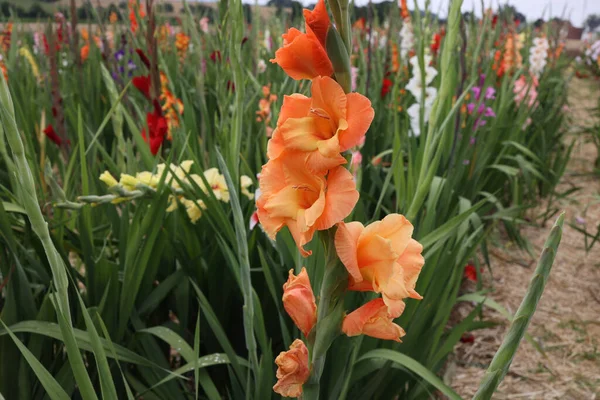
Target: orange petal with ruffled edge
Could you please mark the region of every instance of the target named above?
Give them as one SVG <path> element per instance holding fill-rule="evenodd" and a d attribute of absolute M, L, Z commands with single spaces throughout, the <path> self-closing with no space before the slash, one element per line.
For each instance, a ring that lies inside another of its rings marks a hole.
<path fill-rule="evenodd" d="M 279 115 L 277 123 L 278 127 L 279 126 L 286 122 L 290 118 L 301 118 L 307 116 L 310 111 L 312 99 L 301 94 L 295 93 L 296 94 L 288 95 L 284 96 L 283 103 Z"/>
<path fill-rule="evenodd" d="M 410 240 L 414 228 L 410 222 L 402 215 L 398 214 L 388 214 L 383 220 L 374 222 L 366 227 L 361 236 L 361 240 L 375 235 L 382 237 L 390 241 L 390 244 L 394 252 L 399 256 L 404 252 Z"/>
<path fill-rule="evenodd" d="M 415 288 L 418 277 L 425 262 L 423 255 L 422 257 L 423 246 L 415 240 L 411 239 L 402 255 L 399 257 L 398 262 L 401 266 L 403 270 L 405 283 L 406 287 L 409 292 L 409 297 L 417 299 L 422 299 L 422 296 L 415 291 Z"/>
<path fill-rule="evenodd" d="M 340 120 L 345 120 L 347 115 L 347 106 L 348 102 L 347 97 L 342 87 L 333 79 L 328 76 L 321 76 L 314 79 L 311 86 L 312 112 L 317 115 L 321 115 L 330 119 L 329 123 L 338 126 Z"/>
<path fill-rule="evenodd" d="M 303 15 L 305 19 L 305 23 L 307 28 L 307 33 L 309 30 L 316 36 L 323 47 L 326 48 L 326 40 L 328 31 L 331 24 L 330 20 L 324 0 L 319 0 L 312 11 L 307 9 L 303 9 Z"/>
<path fill-rule="evenodd" d="M 327 180 L 326 205 L 322 215 L 317 221 L 315 225 L 317 230 L 323 230 L 328 229 L 344 219 L 351 213 L 359 198 L 359 194 L 356 187 L 352 174 L 346 169 L 342 167 L 336 167 L 328 173 Z"/>
<path fill-rule="evenodd" d="M 276 357 L 275 362 L 278 367 L 276 374 L 278 381 L 273 387 L 274 391 L 284 397 L 301 397 L 303 390 L 302 385 L 308 380 L 310 374 L 310 370 L 308 362 L 308 350 L 305 344 L 299 339 L 295 339 L 288 351 L 282 352 Z"/>
<path fill-rule="evenodd" d="M 304 34 L 292 27 L 287 34 L 281 35 L 284 39 L 284 46 L 277 50 L 275 54 L 275 58 L 269 61 L 279 64 L 286 73 L 292 78 L 296 80 L 305 79 L 312 79 L 319 76 L 331 76 L 333 73 L 333 67 L 325 49 L 314 34 Z"/>
<path fill-rule="evenodd" d="M 355 222 L 346 223 L 342 222 L 337 225 L 337 229 L 335 237 L 335 246 L 338 256 L 352 278 L 354 284 L 364 281 L 358 265 L 357 252 L 358 241 L 360 234 L 364 228 L 363 224 L 355 221 Z"/>
<path fill-rule="evenodd" d="M 404 331 L 401 327 L 394 323 L 392 319 L 388 314 L 387 307 L 382 298 L 377 298 L 365 304 L 345 317 L 342 324 L 342 332 L 351 337 L 363 334 L 373 337 L 386 340 L 393 340 L 399 342 L 401 337 L 405 335 Z"/>
<path fill-rule="evenodd" d="M 350 149 L 358 145 L 363 137 L 364 137 L 374 118 L 374 110 L 371 106 L 370 100 L 364 96 L 358 93 L 349 93 L 347 96 L 347 105 L 346 118 L 348 127 L 345 131 L 340 133 L 340 147 L 342 152 Z"/>
<path fill-rule="evenodd" d="M 308 244 L 312 239 L 314 235 L 315 230 L 314 226 L 309 228 L 306 232 L 301 232 L 298 225 L 295 221 L 288 221 L 287 224 L 289 230 L 293 238 L 300 253 L 303 257 L 307 257 L 311 255 L 312 251 L 304 249 L 304 246 Z"/>

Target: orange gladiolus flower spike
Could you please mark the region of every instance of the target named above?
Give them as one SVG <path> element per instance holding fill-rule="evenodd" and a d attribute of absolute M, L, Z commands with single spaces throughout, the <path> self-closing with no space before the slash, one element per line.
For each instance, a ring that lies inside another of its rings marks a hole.
<path fill-rule="evenodd" d="M 289 276 L 288 280 L 283 286 L 284 291 L 282 300 L 285 309 L 296 325 L 301 330 L 306 338 L 317 321 L 317 308 L 314 295 L 306 269 L 303 267 L 300 273 L 296 277 L 293 273 L 293 269 L 289 271 Z"/>
<path fill-rule="evenodd" d="M 268 146 L 267 154 L 270 159 L 276 159 L 289 152 L 301 152 L 306 154 L 306 167 L 314 173 L 324 173 L 328 170 L 347 162 L 340 153 L 358 145 L 368 129 L 374 117 L 374 111 L 368 98 L 357 93 L 345 94 L 340 85 L 334 80 L 328 77 L 318 77 L 313 80 L 311 91 L 313 97 L 309 98 L 297 94 L 285 97 L 276 129 Z"/>
<path fill-rule="evenodd" d="M 389 315 L 386 304 L 380 297 L 365 304 L 345 317 L 342 324 L 342 332 L 351 337 L 360 335 L 362 334 L 376 338 L 401 342 L 400 338 L 405 335 L 405 331 L 398 325 L 393 322 L 393 318 Z M 404 308 L 402 307 L 401 313 Z"/>
<path fill-rule="evenodd" d="M 342 223 L 338 224 L 335 240 L 335 244 L 338 255 L 349 272 L 350 278 L 349 290 L 362 291 L 372 291 L 381 293 L 390 315 L 396 319 L 405 307 L 402 299 L 408 297 L 419 299 L 423 298 L 415 291 L 416 282 L 424 262 L 422 255 L 423 248 L 416 240 L 412 239 L 413 226 L 404 216 L 397 214 L 390 214 L 381 221 L 374 222 L 365 228 L 360 222 Z"/>
<path fill-rule="evenodd" d="M 275 54 L 275 58 L 269 61 L 279 64 L 289 76 L 296 80 L 305 79 L 312 79 L 318 76 L 330 76 L 334 73 L 332 64 L 328 57 L 326 49 L 326 38 L 329 27 L 331 24 L 325 5 L 324 0 L 319 0 L 313 11 L 308 10 L 304 10 L 306 33 L 303 33 L 294 28 L 289 29 L 288 32 L 282 35 L 284 41 L 283 45 Z"/>
<path fill-rule="evenodd" d="M 270 161 L 263 166 L 259 181 L 262 194 L 257 202 L 258 216 L 261 224 L 269 236 L 274 239 L 277 233 L 283 226 L 287 226 L 303 256 L 307 256 L 312 253 L 302 247 L 311 241 L 315 231 L 328 229 L 348 216 L 358 200 L 359 196 L 351 173 L 343 167 L 337 167 L 329 171 L 326 177 L 310 173 L 304 167 L 304 156 L 300 153 L 295 153 Z"/>

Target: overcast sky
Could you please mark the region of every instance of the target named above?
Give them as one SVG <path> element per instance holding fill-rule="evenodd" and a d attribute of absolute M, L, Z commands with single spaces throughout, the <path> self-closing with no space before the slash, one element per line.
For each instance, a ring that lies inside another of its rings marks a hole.
<path fill-rule="evenodd" d="M 544 20 L 554 16 L 564 16 L 570 19 L 574 25 L 581 27 L 587 15 L 594 13 L 600 14 L 600 0 L 522 0 L 518 1 L 512 0 L 492 0 L 483 0 L 487 7 L 492 3 L 495 10 L 499 4 L 510 4 L 516 6 L 517 9 L 526 16 L 529 21 L 533 21 L 544 16 Z M 434 12 L 439 12 L 440 16 L 446 16 L 449 0 L 430 0 L 430 9 Z M 469 11 L 474 9 L 479 16 L 481 13 L 481 0 L 463 0 L 463 11 Z M 314 4 L 317 0 L 299 0 L 306 5 Z M 363 5 L 368 3 L 368 0 L 355 0 L 357 5 Z M 421 8 L 425 5 L 425 0 L 416 0 Z M 412 9 L 414 0 L 408 0 L 409 8 Z M 259 4 L 265 4 L 268 0 L 259 0 Z M 254 3 L 254 0 L 244 0 L 244 2 L 250 3 Z M 379 0 L 372 0 L 375 2 L 381 1 Z"/>

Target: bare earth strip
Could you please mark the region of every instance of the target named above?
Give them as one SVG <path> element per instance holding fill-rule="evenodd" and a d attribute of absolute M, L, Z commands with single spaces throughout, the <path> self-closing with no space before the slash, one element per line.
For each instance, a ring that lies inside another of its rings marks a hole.
<path fill-rule="evenodd" d="M 600 177 L 591 174 L 597 153 L 594 145 L 581 136 L 572 135 L 568 139 L 577 138 L 577 143 L 567 171 L 556 191 L 560 193 L 572 187 L 582 188 L 558 204 L 566 213 L 564 234 L 550 279 L 528 332 L 545 351 L 546 357 L 524 339 L 515 357 L 508 375 L 493 399 L 600 399 L 600 243 L 596 243 L 589 253 L 585 251 L 583 235 L 571 227 L 568 222 L 576 224 L 576 217 L 584 219 L 588 231 L 594 231 L 600 220 Z M 455 358 L 449 363 L 446 378 L 451 381 L 454 389 L 464 398 L 472 398 L 488 365 L 506 333 L 507 325 L 501 314 L 487 308 L 483 311 L 486 319 L 498 322 L 498 326 L 474 332 L 474 343 L 460 343 L 456 348 Z M 524 295 L 535 264 L 527 254 L 518 250 L 515 245 L 503 239 L 498 239 L 497 247 L 491 252 L 492 274 L 484 271 L 484 287 L 491 289 L 489 296 L 514 314 Z M 594 124 L 589 110 L 596 106 L 600 93 L 598 82 L 576 79 L 572 81 L 569 95 L 573 132 L 579 127 Z M 551 220 L 546 227 L 526 227 L 522 233 L 530 240 L 535 252 L 539 253 L 551 226 Z M 472 309 L 472 305 L 464 304 L 456 311 L 464 318 Z M 464 291 L 475 291 L 475 285 L 467 281 Z M 531 215 L 538 215 L 546 209 L 542 203 Z"/>

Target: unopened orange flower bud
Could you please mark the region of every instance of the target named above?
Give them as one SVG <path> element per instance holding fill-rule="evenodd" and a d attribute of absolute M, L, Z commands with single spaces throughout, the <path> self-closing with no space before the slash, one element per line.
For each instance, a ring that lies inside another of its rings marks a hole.
<path fill-rule="evenodd" d="M 289 271 L 289 276 L 288 280 L 284 285 L 283 304 L 286 311 L 303 334 L 307 336 L 315 324 L 317 319 L 315 298 L 313 292 L 306 269 L 303 267 L 300 273 L 296 277 L 293 273 L 293 269 Z"/>

